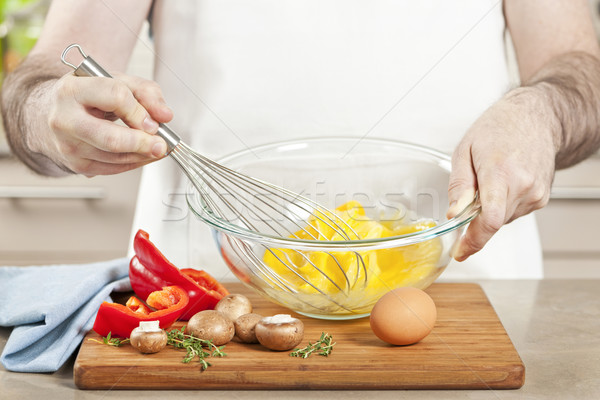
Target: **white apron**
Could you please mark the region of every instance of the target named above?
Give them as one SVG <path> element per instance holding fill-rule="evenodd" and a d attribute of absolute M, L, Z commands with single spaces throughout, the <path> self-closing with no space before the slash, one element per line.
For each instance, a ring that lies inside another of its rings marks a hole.
<path fill-rule="evenodd" d="M 295 138 L 329 136 L 367 136 L 411 141 L 450 153 L 476 118 L 507 91 L 509 84 L 504 45 L 504 22 L 501 4 L 490 0 L 448 1 L 344 0 L 160 0 L 155 2 L 151 23 L 155 40 L 156 58 L 155 77 L 176 117 L 170 125 L 192 147 L 209 157 L 217 157 L 255 145 Z M 163 252 L 178 266 L 203 268 L 219 279 L 233 279 L 219 255 L 208 228 L 190 216 L 185 200 L 186 179 L 172 160 L 164 160 L 144 167 L 133 229 L 143 228 Z M 479 254 L 462 263 L 452 262 L 440 279 L 513 278 L 542 278 L 541 250 L 534 215 L 529 215 L 504 227 Z"/>

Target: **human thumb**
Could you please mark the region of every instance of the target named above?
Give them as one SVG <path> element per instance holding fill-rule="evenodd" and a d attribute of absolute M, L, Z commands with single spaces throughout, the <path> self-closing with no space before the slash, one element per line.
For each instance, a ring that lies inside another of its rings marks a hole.
<path fill-rule="evenodd" d="M 471 187 L 472 188 L 465 188 L 456 200 L 451 200 L 449 208 L 447 211 L 446 216 L 449 220 L 454 217 L 467 207 L 469 204 L 473 202 L 475 195 L 475 189 Z"/>
<path fill-rule="evenodd" d="M 448 195 L 449 207 L 445 216 L 449 219 L 454 217 L 463 210 L 473 201 L 475 195 L 477 179 L 471 161 L 470 152 L 463 150 L 459 147 L 454 154 L 452 160 L 452 171 L 449 178 Z"/>

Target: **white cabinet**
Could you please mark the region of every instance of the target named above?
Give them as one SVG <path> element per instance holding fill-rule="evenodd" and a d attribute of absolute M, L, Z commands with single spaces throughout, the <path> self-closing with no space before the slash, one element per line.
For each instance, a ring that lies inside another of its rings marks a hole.
<path fill-rule="evenodd" d="M 140 171 L 135 171 L 113 176 L 88 178 L 78 176 L 56 179 L 36 176 L 16 160 L 11 158 L 2 158 L 0 164 L 0 265 L 24 265 L 81 262 L 88 262 L 126 256 L 137 193 Z"/>
<path fill-rule="evenodd" d="M 600 278 L 600 236 L 598 232 L 600 225 L 600 155 L 596 154 L 583 162 L 573 167 L 556 173 L 552 198 L 547 207 L 537 212 L 537 216 L 544 255 L 544 263 L 546 278 Z"/>

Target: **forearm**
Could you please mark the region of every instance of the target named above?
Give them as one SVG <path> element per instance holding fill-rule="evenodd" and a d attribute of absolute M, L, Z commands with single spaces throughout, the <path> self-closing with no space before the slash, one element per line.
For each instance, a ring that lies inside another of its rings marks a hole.
<path fill-rule="evenodd" d="M 5 128 L 14 154 L 36 172 L 46 175 L 58 176 L 67 174 L 83 163 L 83 168 L 79 172 L 97 172 L 97 168 L 90 171 L 85 167 L 86 159 L 97 159 L 98 152 L 87 151 L 85 158 L 74 164 L 73 157 L 64 154 L 74 150 L 81 150 L 86 146 L 73 135 L 97 128 L 99 118 L 92 119 L 93 107 L 79 107 L 72 104 L 58 104 L 60 80 L 55 86 L 56 79 L 64 77 L 70 69 L 60 63 L 59 55 L 67 45 L 71 44 L 74 37 L 109 70 L 118 71 L 124 70 L 142 25 L 146 18 L 152 2 L 148 0 L 125 1 L 119 0 L 56 0 L 51 3 L 41 35 L 29 56 L 17 70 L 8 76 L 3 84 L 1 104 Z M 141 157 L 119 156 L 121 161 L 111 158 L 111 162 L 129 162 L 132 167 L 139 164 Z M 62 120 L 73 119 L 75 126 L 65 127 L 65 122 L 60 122 L 60 127 L 54 127 L 58 114 Z M 90 118 L 86 118 L 82 113 L 75 115 L 82 110 L 88 111 Z M 70 94 L 62 91 L 63 100 Z M 95 141 L 88 138 L 88 144 Z M 92 92 L 100 92 L 96 87 Z"/>
<path fill-rule="evenodd" d="M 571 52 L 555 58 L 549 62 L 523 84 L 523 89 L 532 91 L 539 96 L 546 108 L 539 110 L 541 117 L 546 119 L 553 136 L 556 149 L 556 168 L 565 168 L 575 164 L 593 154 L 600 146 L 600 73 L 600 60 L 590 54 L 582 52 Z"/>
<path fill-rule="evenodd" d="M 546 205 L 549 199 L 555 170 L 573 165 L 596 151 L 600 145 L 600 73 L 600 48 L 594 31 L 588 0 L 557 0 L 550 2 L 543 0 L 503 0 L 506 23 L 514 45 L 522 86 L 510 91 L 484 113 L 469 129 L 454 152 L 449 187 L 449 200 L 452 205 L 448 212 L 448 218 L 453 217 L 471 201 L 475 190 L 479 192 L 481 212 L 470 224 L 455 252 L 454 257 L 460 261 L 480 250 L 485 244 L 503 225 Z"/>
<path fill-rule="evenodd" d="M 37 56 L 26 59 L 20 67 L 7 77 L 3 84 L 2 89 L 1 107 L 5 132 L 13 153 L 17 157 L 30 168 L 39 174 L 51 176 L 61 176 L 69 173 L 68 169 L 62 167 L 40 152 L 36 142 L 35 136 L 40 134 L 44 130 L 48 130 L 48 115 L 49 105 L 45 100 L 50 86 L 59 78 L 60 74 L 59 70 L 43 69 L 38 65 L 50 65 L 39 59 L 44 56 Z"/>

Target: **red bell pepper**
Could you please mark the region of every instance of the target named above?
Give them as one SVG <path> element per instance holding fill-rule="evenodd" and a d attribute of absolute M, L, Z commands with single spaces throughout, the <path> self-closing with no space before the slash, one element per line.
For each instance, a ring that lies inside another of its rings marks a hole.
<path fill-rule="evenodd" d="M 144 298 L 161 287 L 172 285 L 177 285 L 186 291 L 190 300 L 180 319 L 188 320 L 197 312 L 209 309 L 213 309 L 220 299 L 230 293 L 220 283 L 205 271 L 190 269 L 180 269 L 173 265 L 156 247 L 149 239 L 149 234 L 139 229 L 134 239 L 134 249 L 136 254 L 130 262 L 129 275 L 132 287 L 137 295 Z"/>
<path fill-rule="evenodd" d="M 160 328 L 165 329 L 170 327 L 181 315 L 188 304 L 189 298 L 185 290 L 176 286 L 165 287 L 159 291 L 153 292 L 148 298 L 148 304 L 159 309 L 156 311 L 151 311 L 148 307 L 133 296 L 128 300 L 126 305 L 114 303 L 103 302 L 99 309 L 94 323 L 93 330 L 101 336 L 107 336 L 110 332 L 112 337 L 128 337 L 133 329 L 139 326 L 139 321 L 151 321 L 158 320 Z"/>
<path fill-rule="evenodd" d="M 137 297 L 131 296 L 126 303 L 126 307 L 133 311 L 135 313 L 143 315 L 149 315 L 152 311 L 144 303 L 140 301 Z"/>

